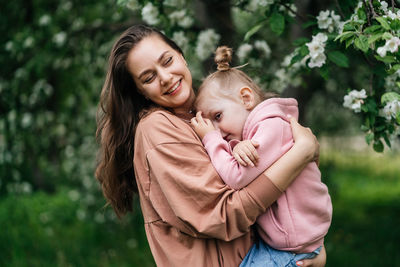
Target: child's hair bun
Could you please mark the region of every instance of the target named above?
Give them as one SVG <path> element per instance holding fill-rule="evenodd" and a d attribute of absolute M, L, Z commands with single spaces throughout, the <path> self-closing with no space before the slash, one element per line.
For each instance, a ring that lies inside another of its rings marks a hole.
<path fill-rule="evenodd" d="M 217 70 L 222 71 L 226 71 L 230 69 L 230 65 L 229 65 L 232 59 L 232 49 L 226 46 L 221 46 L 217 48 L 215 54 L 215 58 L 214 60 L 217 65 Z"/>

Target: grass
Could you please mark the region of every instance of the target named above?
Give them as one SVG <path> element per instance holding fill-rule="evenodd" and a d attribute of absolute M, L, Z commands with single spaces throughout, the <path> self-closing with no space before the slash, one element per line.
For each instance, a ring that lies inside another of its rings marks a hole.
<path fill-rule="evenodd" d="M 326 151 L 322 154 L 321 163 L 321 168 L 324 180 L 328 185 L 332 198 L 334 210 L 332 224 L 325 243 L 328 255 L 327 266 L 400 266 L 399 244 L 400 236 L 400 155 L 388 152 L 384 154 L 366 153 L 362 154 L 353 152 L 341 153 L 334 151 Z"/>
<path fill-rule="evenodd" d="M 143 220 L 139 211 L 120 223 L 96 223 L 93 219 L 79 220 L 76 215 L 80 202 L 71 201 L 66 190 L 61 190 L 56 194 L 50 195 L 39 192 L 25 196 L 11 195 L 0 200 L 0 266 L 135 266 L 154 266 L 143 228 Z M 321 162 L 320 166 L 324 181 L 329 187 L 334 209 L 332 225 L 325 240 L 328 258 L 326 266 L 400 266 L 400 203 L 400 155 L 392 153 L 378 154 L 373 152 L 369 153 L 341 152 L 337 150 L 330 150 L 321 152 Z"/>

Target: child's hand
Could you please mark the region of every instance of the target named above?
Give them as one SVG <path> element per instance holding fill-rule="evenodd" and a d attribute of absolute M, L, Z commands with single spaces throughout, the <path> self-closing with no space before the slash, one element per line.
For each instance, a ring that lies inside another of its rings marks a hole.
<path fill-rule="evenodd" d="M 191 120 L 191 124 L 193 128 L 197 134 L 202 140 L 207 133 L 212 131 L 215 130 L 215 129 L 212 123 L 209 119 L 205 118 L 202 117 L 201 112 L 202 111 L 200 111 L 196 113 L 196 117 L 193 117 Z"/>
<path fill-rule="evenodd" d="M 259 157 L 257 152 L 255 148 L 259 146 L 259 144 L 253 141 L 249 140 L 245 140 L 240 142 L 233 148 L 233 155 L 238 162 L 243 166 L 245 166 L 249 165 L 253 167 L 258 163 Z"/>

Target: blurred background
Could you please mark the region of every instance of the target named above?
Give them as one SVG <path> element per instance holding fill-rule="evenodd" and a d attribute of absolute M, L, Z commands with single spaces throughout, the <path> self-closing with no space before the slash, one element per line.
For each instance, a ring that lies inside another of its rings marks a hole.
<path fill-rule="evenodd" d="M 107 206 L 94 176 L 97 148 L 95 137 L 97 104 L 104 79 L 109 52 L 116 37 L 132 24 L 141 23 L 155 24 L 183 48 L 197 86 L 205 75 L 214 70 L 211 54 L 217 44 L 229 45 L 237 52 L 236 65 L 246 62 L 251 63 L 245 70 L 265 88 L 298 100 L 301 114 L 300 121 L 318 135 L 321 145 L 320 166 L 324 182 L 328 185 L 332 198 L 334 210 L 332 225 L 325 242 L 328 257 L 327 266 L 400 266 L 400 158 L 398 137 L 392 140 L 392 148 L 385 147 L 384 153 L 377 153 L 365 142 L 359 119 L 352 111 L 343 108 L 343 99 L 349 84 L 356 89 L 365 86 L 369 70 L 358 54 L 351 55 L 350 69 L 332 69 L 329 79 L 317 71 L 298 74 L 280 71 L 285 59 L 293 50 L 293 42 L 301 36 L 312 36 L 309 28 L 300 26 L 301 14 L 307 17 L 317 16 L 320 11 L 328 8 L 347 13 L 358 1 L 294 1 L 296 9 L 287 9 L 294 22 L 279 36 L 267 29 L 257 32 L 252 46 L 260 48 L 258 54 L 243 56 L 243 37 L 260 18 L 257 5 L 264 6 L 273 1 L 244 1 L 210 0 L 194 1 L 176 0 L 158 1 L 106 0 L 101 1 L 87 0 L 83 1 L 15 0 L 2 3 L 0 21 L 0 254 L 0 266 L 155 266 L 145 236 L 140 208 L 136 198 L 134 212 L 118 221 L 111 208 Z M 155 5 L 169 15 L 168 19 L 153 13 Z"/>

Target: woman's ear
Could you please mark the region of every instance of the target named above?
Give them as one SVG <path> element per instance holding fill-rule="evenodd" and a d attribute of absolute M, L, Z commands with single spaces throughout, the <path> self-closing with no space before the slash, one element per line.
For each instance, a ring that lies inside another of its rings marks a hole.
<path fill-rule="evenodd" d="M 254 108 L 255 104 L 255 100 L 254 93 L 252 89 L 248 87 L 242 87 L 239 91 L 242 102 L 248 111 Z"/>

